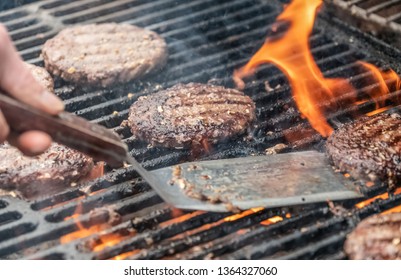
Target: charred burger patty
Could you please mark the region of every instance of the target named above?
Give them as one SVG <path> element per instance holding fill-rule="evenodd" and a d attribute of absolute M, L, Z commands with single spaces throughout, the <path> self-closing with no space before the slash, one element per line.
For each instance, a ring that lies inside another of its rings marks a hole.
<path fill-rule="evenodd" d="M 255 119 L 255 104 L 250 98 L 239 91 L 218 86 L 195 83 L 189 84 L 179 84 L 167 89 L 148 96 L 140 97 L 131 107 L 129 111 L 128 123 L 134 136 L 138 137 L 137 138 L 155 145 L 178 148 L 188 147 L 192 145 L 196 145 L 205 140 L 212 144 L 244 132 Z"/>
<path fill-rule="evenodd" d="M 6 143 L 0 145 L 0 188 L 9 191 L 15 191 L 26 198 L 33 198 L 44 195 L 48 195 L 64 189 L 72 184 L 77 182 L 89 173 L 94 164 L 92 159 L 79 152 L 55 143 L 44 153 L 38 156 L 32 157 L 24 156 L 18 149 Z"/>
<path fill-rule="evenodd" d="M 364 220 L 348 235 L 344 245 L 344 250 L 350 259 L 368 260 L 371 259 L 401 259 L 401 213 L 388 213 L 390 214 L 372 216 Z"/>
<path fill-rule="evenodd" d="M 93 24 L 69 27 L 63 30 L 57 35 L 45 43 L 41 53 L 43 57 L 46 69 L 54 75 L 59 76 L 65 80 L 79 84 L 98 85 L 105 87 L 118 82 L 125 82 L 142 77 L 151 72 L 164 66 L 167 60 L 168 55 L 166 42 L 159 35 L 152 31 L 128 24 L 106 23 L 102 24 Z"/>
<path fill-rule="evenodd" d="M 401 174 L 401 116 L 394 114 L 381 114 L 371 117 L 364 117 L 352 123 L 344 125 L 332 134 L 328 139 L 326 145 L 327 154 L 329 158 L 340 171 L 349 173 L 353 178 L 365 181 L 376 181 L 387 182 L 392 189 L 396 184 L 400 182 Z"/>

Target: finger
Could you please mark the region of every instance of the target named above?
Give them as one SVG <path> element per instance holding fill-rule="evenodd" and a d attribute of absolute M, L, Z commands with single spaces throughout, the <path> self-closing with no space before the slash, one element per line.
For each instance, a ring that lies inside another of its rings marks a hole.
<path fill-rule="evenodd" d="M 27 156 L 34 156 L 42 153 L 47 150 L 50 146 L 52 142 L 51 137 L 45 133 L 40 131 L 29 131 L 20 135 L 15 139 L 10 142 L 20 150 Z"/>
<path fill-rule="evenodd" d="M 6 121 L 0 109 L 0 143 L 4 142 L 6 139 L 9 133 L 9 126 L 8 126 Z"/>
<path fill-rule="evenodd" d="M 56 114 L 64 110 L 63 102 L 58 97 L 44 89 L 35 79 L 28 68 L 19 55 L 12 42 L 5 27 L 0 23 L 0 88 L 16 98 L 32 106 L 51 114 Z"/>

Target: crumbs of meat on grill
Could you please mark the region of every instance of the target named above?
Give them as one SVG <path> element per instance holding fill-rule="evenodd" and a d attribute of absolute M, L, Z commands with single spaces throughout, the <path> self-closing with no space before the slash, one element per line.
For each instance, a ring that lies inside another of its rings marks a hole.
<path fill-rule="evenodd" d="M 245 132 L 256 118 L 255 111 L 255 105 L 251 98 L 240 91 L 219 86 L 195 83 L 178 84 L 168 89 L 146 96 L 142 96 L 130 107 L 128 121 L 131 131 L 136 138 L 156 146 L 163 146 L 171 148 L 186 148 L 203 145 L 205 140 L 209 144 L 214 144 Z"/>
<path fill-rule="evenodd" d="M 186 177 L 187 172 L 200 171 L 204 169 L 200 166 L 195 164 L 191 164 L 185 169 L 178 165 L 172 167 L 171 180 L 168 182 L 171 186 L 176 185 L 181 191 L 184 195 L 190 198 L 202 201 L 206 201 L 212 204 L 217 204 L 222 203 L 225 207 L 228 212 L 238 213 L 241 209 L 232 203 L 236 201 L 244 200 L 243 199 L 242 195 L 232 191 L 225 185 L 217 187 L 213 186 L 214 185 L 208 182 L 213 178 L 209 174 L 198 173 L 197 175 L 204 183 L 198 184 L 200 183 L 192 182 L 191 178 L 189 181 Z"/>
<path fill-rule="evenodd" d="M 379 114 L 372 117 L 364 117 L 351 123 L 346 124 L 337 130 L 327 139 L 326 148 L 327 154 L 331 162 L 342 172 L 347 172 L 355 179 L 359 179 L 363 181 L 382 182 L 387 183 L 390 189 L 394 188 L 400 182 L 401 176 L 401 116 L 397 114 Z"/>
<path fill-rule="evenodd" d="M 58 76 L 67 81 L 86 85 L 106 87 L 116 83 L 124 83 L 136 79 L 141 78 L 150 73 L 161 69 L 167 61 L 168 54 L 166 41 L 156 33 L 130 24 L 106 23 L 101 24 L 91 24 L 68 27 L 61 31 L 54 38 L 47 40 L 43 47 L 42 54 L 46 69 L 55 76 Z"/>
<path fill-rule="evenodd" d="M 361 260 L 384 259 L 401 259 L 401 213 L 388 213 L 386 214 L 375 215 L 361 221 L 353 231 L 348 235 L 344 244 L 344 249 L 347 255 L 351 259 Z"/>
<path fill-rule="evenodd" d="M 63 190 L 73 185 L 89 174 L 95 164 L 92 159 L 81 153 L 59 144 L 53 143 L 49 149 L 42 154 L 34 157 L 25 156 L 16 148 L 6 143 L 0 145 L 0 186 L 3 190 L 16 192 L 26 199 L 34 199 L 38 197 L 50 195 Z"/>

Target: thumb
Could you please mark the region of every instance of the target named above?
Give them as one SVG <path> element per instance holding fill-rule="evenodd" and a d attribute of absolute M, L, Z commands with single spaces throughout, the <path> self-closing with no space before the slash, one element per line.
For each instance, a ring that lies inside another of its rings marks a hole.
<path fill-rule="evenodd" d="M 9 126 L 8 126 L 6 121 L 0 109 L 0 143 L 4 142 L 6 139 L 8 135 L 10 130 L 9 131 Z"/>
<path fill-rule="evenodd" d="M 0 23 L 0 88 L 2 89 L 12 96 L 21 101 L 46 112 L 52 114 L 56 114 L 63 110 L 64 110 L 64 105 L 61 100 L 55 95 L 47 91 L 36 81 L 28 67 L 23 61 L 14 46 L 5 27 Z"/>

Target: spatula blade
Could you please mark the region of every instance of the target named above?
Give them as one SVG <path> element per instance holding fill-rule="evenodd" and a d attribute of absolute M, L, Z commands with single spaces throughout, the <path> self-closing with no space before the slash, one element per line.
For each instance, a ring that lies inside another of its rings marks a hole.
<path fill-rule="evenodd" d="M 156 192 L 167 202 L 177 208 L 221 212 L 226 212 L 235 209 L 243 210 L 258 207 L 270 208 L 320 202 L 342 200 L 362 197 L 357 185 L 335 172 L 327 161 L 324 154 L 314 151 L 309 151 L 272 155 L 185 163 L 152 171 L 151 172 L 159 182 Z"/>

